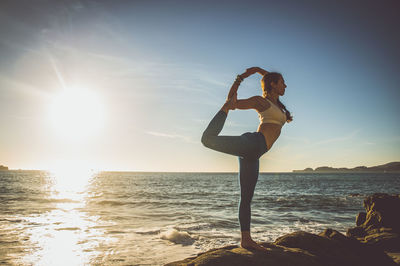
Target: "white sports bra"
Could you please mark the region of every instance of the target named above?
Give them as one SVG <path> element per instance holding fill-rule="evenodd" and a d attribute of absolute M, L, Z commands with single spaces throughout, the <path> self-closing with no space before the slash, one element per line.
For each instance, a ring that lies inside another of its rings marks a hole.
<path fill-rule="evenodd" d="M 270 99 L 264 98 L 271 102 L 271 107 L 266 110 L 262 112 L 259 112 L 259 115 L 260 123 L 272 123 L 277 124 L 283 126 L 287 120 L 286 115 L 282 110 L 269 100 Z"/>

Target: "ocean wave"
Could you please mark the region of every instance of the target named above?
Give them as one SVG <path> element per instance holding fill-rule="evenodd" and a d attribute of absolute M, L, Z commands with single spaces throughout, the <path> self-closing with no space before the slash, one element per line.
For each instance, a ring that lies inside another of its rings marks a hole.
<path fill-rule="evenodd" d="M 10 219 L 4 218 L 6 219 L 0 219 L 0 223 L 1 222 L 5 221 L 4 222 L 16 223 L 20 223 L 26 221 L 22 219 Z"/>
<path fill-rule="evenodd" d="M 235 217 L 235 220 L 223 219 L 218 219 L 210 221 L 210 227 L 213 228 L 236 228 L 238 225 L 238 223 Z"/>
<path fill-rule="evenodd" d="M 108 231 L 107 234 L 123 234 L 128 233 L 126 231 L 118 230 L 110 230 L 112 231 Z"/>
<path fill-rule="evenodd" d="M 72 199 L 66 198 L 47 198 L 43 199 L 35 199 L 37 202 L 42 203 L 79 203 L 80 201 Z"/>
<path fill-rule="evenodd" d="M 173 228 L 172 228 L 164 232 L 160 233 L 159 236 L 162 239 L 167 240 L 176 244 L 188 245 L 192 245 L 198 238 L 197 236 L 193 236 L 191 235 L 187 232 L 183 231 L 179 231 Z"/>
<path fill-rule="evenodd" d="M 80 230 L 80 228 L 78 227 L 64 227 L 60 228 L 56 228 L 55 230 L 60 231 L 73 231 Z"/>
<path fill-rule="evenodd" d="M 148 229 L 143 228 L 139 228 L 135 230 L 132 231 L 136 233 L 136 234 L 147 235 L 154 235 L 159 234 L 161 230 L 158 228 L 149 228 L 151 229 L 147 228 Z"/>
<path fill-rule="evenodd" d="M 354 193 L 350 193 L 348 197 L 350 197 L 363 198 L 367 196 L 366 194 Z"/>
<path fill-rule="evenodd" d="M 131 204 L 128 202 L 124 202 L 112 200 L 101 200 L 103 201 L 94 202 L 95 204 L 99 205 L 116 206 L 121 206 Z"/>
<path fill-rule="evenodd" d="M 194 222 L 196 223 L 191 223 L 181 224 L 179 225 L 179 229 L 184 229 L 190 231 L 199 231 L 205 229 L 209 229 L 210 227 L 210 223 L 206 222 L 207 223 L 203 222 L 204 223 Z"/>
<path fill-rule="evenodd" d="M 260 206 L 265 205 L 272 208 L 277 208 L 281 210 L 285 210 L 287 208 L 297 208 L 298 210 L 302 210 L 307 211 L 307 210 L 315 208 L 323 210 L 331 208 L 331 207 L 338 208 L 346 207 L 349 203 L 347 202 L 348 198 L 346 196 L 342 196 L 328 195 L 329 196 L 321 195 L 293 195 L 284 197 L 280 196 L 276 197 L 266 196 L 262 196 L 259 198 L 255 198 L 254 202 L 255 206 L 260 205 Z"/>

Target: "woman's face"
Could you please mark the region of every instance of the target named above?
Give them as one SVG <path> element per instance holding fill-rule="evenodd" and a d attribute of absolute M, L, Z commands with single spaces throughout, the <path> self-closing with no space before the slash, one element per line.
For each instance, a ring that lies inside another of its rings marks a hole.
<path fill-rule="evenodd" d="M 278 81 L 277 83 L 271 82 L 271 85 L 272 87 L 278 95 L 283 96 L 285 92 L 285 88 L 287 87 L 283 78 L 282 76 Z"/>

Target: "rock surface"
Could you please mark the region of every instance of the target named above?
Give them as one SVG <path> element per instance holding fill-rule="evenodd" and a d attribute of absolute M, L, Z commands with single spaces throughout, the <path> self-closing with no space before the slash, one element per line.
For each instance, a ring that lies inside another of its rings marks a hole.
<path fill-rule="evenodd" d="M 358 266 L 369 266 L 377 265 L 381 266 L 400 265 L 400 195 L 393 196 L 385 194 L 375 194 L 364 199 L 365 214 L 358 215 L 356 221 L 357 226 L 347 230 L 346 236 L 335 230 L 327 229 L 318 235 L 300 231 L 285 235 L 276 239 L 274 243 L 263 242 L 259 243 L 268 248 L 269 252 L 256 251 L 244 249 L 237 245 L 233 245 L 212 249 L 183 260 L 165 264 L 169 266 L 184 265 L 274 265 L 283 266 L 287 265 L 306 266 Z"/>
<path fill-rule="evenodd" d="M 364 201 L 364 207 L 366 211 L 366 214 L 360 213 L 357 218 L 356 227 L 348 229 L 346 235 L 349 237 L 354 238 L 361 242 L 372 246 L 377 247 L 389 252 L 400 251 L 400 195 L 389 195 L 380 193 L 367 197 Z"/>

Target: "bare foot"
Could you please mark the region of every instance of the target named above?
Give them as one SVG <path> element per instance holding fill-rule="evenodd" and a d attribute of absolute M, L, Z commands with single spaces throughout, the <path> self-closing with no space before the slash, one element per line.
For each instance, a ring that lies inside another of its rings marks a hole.
<path fill-rule="evenodd" d="M 252 250 L 268 251 L 268 249 L 258 244 L 253 240 L 251 239 L 247 239 L 249 240 L 242 240 L 241 245 L 241 247 L 247 249 Z"/>

